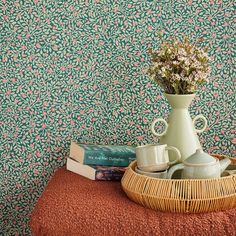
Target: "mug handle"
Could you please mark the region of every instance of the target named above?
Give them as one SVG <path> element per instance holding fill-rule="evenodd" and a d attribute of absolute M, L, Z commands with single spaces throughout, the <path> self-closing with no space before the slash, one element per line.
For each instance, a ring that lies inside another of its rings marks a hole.
<path fill-rule="evenodd" d="M 151 129 L 152 132 L 155 136 L 160 137 L 166 134 L 168 126 L 168 123 L 162 118 L 158 118 L 156 119 L 152 122 Z M 165 127 L 164 131 L 160 133 L 157 133 L 155 130 L 155 124 L 158 122 L 163 122 Z"/>
<path fill-rule="evenodd" d="M 168 170 L 167 179 L 171 179 L 173 174 L 174 174 L 175 171 L 179 170 L 184 169 L 184 165 L 185 164 L 182 163 L 178 164 L 174 166 L 173 166 Z"/>
<path fill-rule="evenodd" d="M 179 150 L 175 147 L 171 146 L 167 146 L 165 149 L 165 150 L 169 151 L 167 150 L 173 151 L 177 154 L 177 158 L 175 160 L 168 163 L 169 165 L 173 165 L 174 164 L 181 159 L 181 155 Z"/>
<path fill-rule="evenodd" d="M 202 129 L 197 129 L 195 128 L 196 131 L 196 133 L 202 133 L 207 127 L 207 119 L 201 114 L 199 115 L 197 115 L 197 116 L 193 118 L 193 122 L 194 128 L 195 126 L 195 122 L 199 119 L 202 119 L 204 123 L 204 125 Z"/>

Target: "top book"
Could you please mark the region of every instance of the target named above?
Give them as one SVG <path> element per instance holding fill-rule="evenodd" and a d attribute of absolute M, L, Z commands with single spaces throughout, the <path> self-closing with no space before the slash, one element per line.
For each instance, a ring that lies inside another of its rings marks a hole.
<path fill-rule="evenodd" d="M 122 145 L 113 145 L 79 144 L 75 143 L 77 142 L 71 141 L 70 150 L 70 157 L 75 160 L 83 164 L 88 165 L 93 165 L 114 166 L 128 166 L 132 161 L 136 159 L 135 148 L 134 146 Z"/>

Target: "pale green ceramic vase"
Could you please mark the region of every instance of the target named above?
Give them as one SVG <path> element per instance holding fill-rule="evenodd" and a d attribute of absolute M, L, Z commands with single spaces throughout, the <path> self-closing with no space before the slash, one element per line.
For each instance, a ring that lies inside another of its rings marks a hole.
<path fill-rule="evenodd" d="M 169 145 L 178 148 L 181 154 L 181 162 L 187 158 L 194 153 L 201 147 L 197 134 L 203 132 L 207 126 L 207 122 L 206 118 L 202 115 L 198 115 L 192 120 L 189 113 L 188 108 L 195 96 L 195 94 L 180 95 L 170 94 L 165 94 L 165 96 L 169 102 L 172 108 L 172 110 L 168 117 L 168 122 L 161 118 L 158 118 L 153 121 L 151 128 L 152 133 L 156 136 L 160 138 L 160 143 Z M 165 128 L 163 132 L 159 133 L 155 130 L 155 125 L 159 122 L 164 122 Z M 195 128 L 195 123 L 198 119 L 202 119 L 204 123 L 203 128 L 199 129 Z M 169 153 L 170 160 L 176 160 L 175 153 Z"/>

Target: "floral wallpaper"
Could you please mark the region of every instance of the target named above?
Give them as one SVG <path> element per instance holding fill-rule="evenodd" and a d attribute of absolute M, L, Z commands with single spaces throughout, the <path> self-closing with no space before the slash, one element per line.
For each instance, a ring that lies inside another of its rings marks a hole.
<path fill-rule="evenodd" d="M 155 117 L 168 117 L 170 108 L 159 87 L 150 80 L 144 72 L 150 61 L 147 51 L 149 47 L 159 47 L 156 31 L 162 31 L 166 38 L 170 36 L 182 37 L 186 33 L 193 41 L 199 37 L 204 37 L 203 45 L 209 45 L 209 55 L 213 58 L 210 82 L 200 90 L 190 108 L 191 117 L 201 113 L 208 118 L 209 125 L 207 131 L 198 136 L 205 151 L 228 154 L 226 155 L 236 156 L 235 146 L 236 142 L 235 131 L 235 58 L 234 43 L 235 27 L 234 0 L 179 0 L 145 1 L 129 0 L 75 0 L 61 1 L 51 0 L 17 1 L 3 0 L 0 3 L 0 23 L 1 27 L 0 50 L 0 235 L 30 235 L 29 221 L 31 212 L 37 200 L 54 171 L 65 164 L 65 157 L 68 153 L 70 140 L 75 139 L 80 142 L 115 144 L 134 144 L 159 142 L 150 132 L 150 125 Z"/>

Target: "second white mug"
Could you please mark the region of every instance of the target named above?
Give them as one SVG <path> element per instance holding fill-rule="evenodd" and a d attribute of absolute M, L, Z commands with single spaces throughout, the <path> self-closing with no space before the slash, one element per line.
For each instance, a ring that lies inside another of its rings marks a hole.
<path fill-rule="evenodd" d="M 172 146 L 168 146 L 165 144 L 161 145 L 157 144 L 146 144 L 148 145 L 144 145 L 136 147 L 136 153 L 137 165 L 140 170 L 147 171 L 160 171 L 168 169 L 170 165 L 172 165 L 179 161 L 181 157 L 181 155 L 178 149 Z M 176 159 L 172 161 L 169 160 L 168 150 L 169 151 L 174 151 L 176 154 Z"/>

